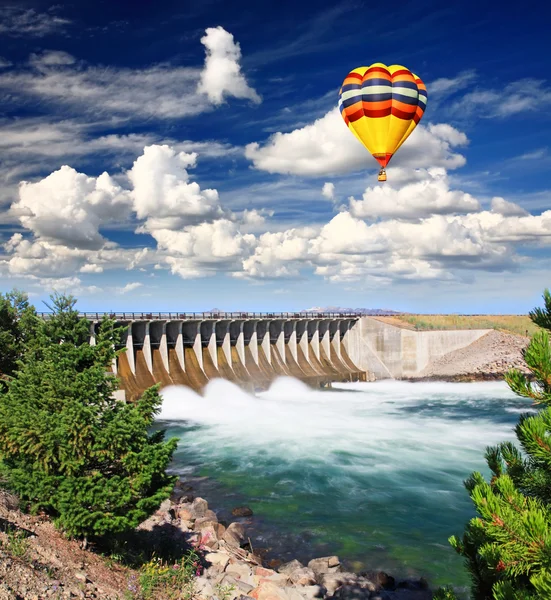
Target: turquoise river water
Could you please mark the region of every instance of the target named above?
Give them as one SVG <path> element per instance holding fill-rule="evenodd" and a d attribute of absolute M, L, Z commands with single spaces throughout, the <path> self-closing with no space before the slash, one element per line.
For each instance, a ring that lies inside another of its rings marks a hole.
<path fill-rule="evenodd" d="M 370 383 L 335 384 L 334 391 L 313 390 L 296 380 L 284 378 L 276 381 L 268 392 L 250 395 L 223 379 L 211 382 L 202 397 L 183 387 L 166 388 L 158 425 L 168 428 L 168 436 L 180 438 L 171 469 L 192 481 L 196 493 L 206 497 L 221 518 L 231 518 L 232 507 L 247 503 L 255 513 L 248 521 L 253 547 L 267 549 L 271 557 L 307 559 L 335 553 L 353 569 L 382 569 L 396 576 L 426 576 L 432 586 L 450 583 L 462 590 L 469 584 L 461 560 L 446 542 L 450 534 L 461 534 L 466 521 L 475 514 L 462 482 L 474 469 L 488 474 L 483 455 L 485 447 L 514 437 L 513 428 L 521 412 L 531 411 L 530 403 L 515 396 L 504 383 L 416 383 L 389 381 Z"/>

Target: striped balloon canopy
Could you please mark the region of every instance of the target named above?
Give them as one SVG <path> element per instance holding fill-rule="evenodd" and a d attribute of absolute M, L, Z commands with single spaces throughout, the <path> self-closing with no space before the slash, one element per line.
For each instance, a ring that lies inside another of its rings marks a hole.
<path fill-rule="evenodd" d="M 359 67 L 350 72 L 344 80 L 339 95 L 339 109 L 344 120 L 351 131 L 381 165 L 382 173 L 392 157 L 413 131 L 423 115 L 427 101 L 427 92 L 426 87 L 419 77 L 412 73 L 405 67 L 398 65 L 387 66 L 381 63 L 375 63 L 368 67 Z"/>

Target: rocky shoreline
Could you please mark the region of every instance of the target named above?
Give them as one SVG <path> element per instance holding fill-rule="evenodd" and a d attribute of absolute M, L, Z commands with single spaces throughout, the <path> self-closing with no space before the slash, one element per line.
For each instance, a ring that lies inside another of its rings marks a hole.
<path fill-rule="evenodd" d="M 203 498 L 191 496 L 189 486 L 179 481 L 171 498 L 147 521 L 139 528 L 151 530 L 157 527 L 170 526 L 185 534 L 187 543 L 201 551 L 203 568 L 196 580 L 197 597 L 217 599 L 216 591 L 221 586 L 227 591 L 226 600 L 293 600 L 321 598 L 329 599 L 402 600 L 429 600 L 433 596 L 425 580 L 397 580 L 383 572 L 368 572 L 354 573 L 345 571 L 337 555 L 315 558 L 305 565 L 296 560 L 268 568 L 264 566 L 262 558 L 254 552 L 244 526 L 240 522 L 221 523 Z M 232 512 L 236 516 L 249 516 L 253 513 L 246 507 L 238 507 Z"/>
<path fill-rule="evenodd" d="M 230 523 L 220 522 L 215 511 L 210 509 L 206 500 L 192 495 L 189 485 L 179 480 L 171 497 L 148 519 L 139 526 L 136 535 L 142 535 L 150 547 L 173 548 L 181 552 L 193 549 L 199 558 L 192 596 L 180 596 L 196 600 L 309 600 L 313 599 L 398 600 L 431 600 L 432 594 L 425 579 L 397 580 L 389 574 L 378 571 L 354 573 L 345 570 L 337 555 L 314 558 L 304 565 L 295 559 L 278 565 L 273 560 L 268 567 L 252 546 L 244 525 L 236 520 Z M 0 600 L 32 600 L 76 598 L 110 600 L 123 600 L 142 597 L 133 593 L 138 572 L 100 554 L 83 549 L 77 541 L 65 539 L 47 517 L 26 515 L 17 509 L 17 500 L 0 489 Z M 248 507 L 239 507 L 232 512 L 237 518 L 253 515 Z M 13 531 L 24 533 L 24 542 L 14 546 Z M 156 595 L 151 598 L 166 598 Z"/>

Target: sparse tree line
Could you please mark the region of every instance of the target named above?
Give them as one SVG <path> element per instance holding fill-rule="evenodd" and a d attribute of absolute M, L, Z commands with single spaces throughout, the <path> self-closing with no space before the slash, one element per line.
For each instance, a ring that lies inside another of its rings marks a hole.
<path fill-rule="evenodd" d="M 78 317 L 73 297 L 54 294 L 51 299 L 52 319 L 41 320 L 23 292 L 14 291 L 0 296 L 0 485 L 16 493 L 29 511 L 45 511 L 68 536 L 84 539 L 99 539 L 128 532 L 153 513 L 170 494 L 176 479 L 166 474 L 177 440 L 164 440 L 164 432 L 150 430 L 161 403 L 157 386 L 147 390 L 137 402 L 127 404 L 113 398 L 119 383 L 109 371 L 121 332 L 109 318 L 101 323 L 94 346 L 89 343 L 90 323 Z M 551 329 L 551 294 L 545 289 L 544 306 L 529 313 L 532 321 L 542 329 L 533 336 L 524 356 L 533 378 L 529 379 L 519 371 L 510 371 L 505 378 L 514 393 L 532 399 L 540 412 L 521 416 L 515 430 L 519 446 L 507 442 L 486 450 L 486 460 L 492 474 L 489 482 L 479 473 L 474 473 L 464 482 L 478 514 L 467 524 L 462 538 L 450 537 L 450 543 L 464 559 L 472 579 L 472 600 L 516 600 L 551 599 L 551 350 L 549 336 Z M 439 600 L 456 599 L 452 589 L 439 589 L 434 596 Z"/>

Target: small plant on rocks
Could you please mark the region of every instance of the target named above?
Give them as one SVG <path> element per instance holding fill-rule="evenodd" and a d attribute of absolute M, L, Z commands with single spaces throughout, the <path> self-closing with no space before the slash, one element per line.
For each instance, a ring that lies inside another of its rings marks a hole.
<path fill-rule="evenodd" d="M 6 532 L 7 540 L 5 544 L 8 553 L 17 558 L 23 558 L 28 554 L 29 546 L 27 536 L 22 530 L 12 529 Z"/>
<path fill-rule="evenodd" d="M 128 589 L 131 594 L 129 598 L 144 600 L 190 600 L 194 597 L 195 577 L 200 575 L 201 569 L 199 557 L 194 551 L 190 551 L 178 561 L 171 564 L 159 558 L 155 558 L 142 566 L 137 577 L 133 577 L 129 580 Z"/>

